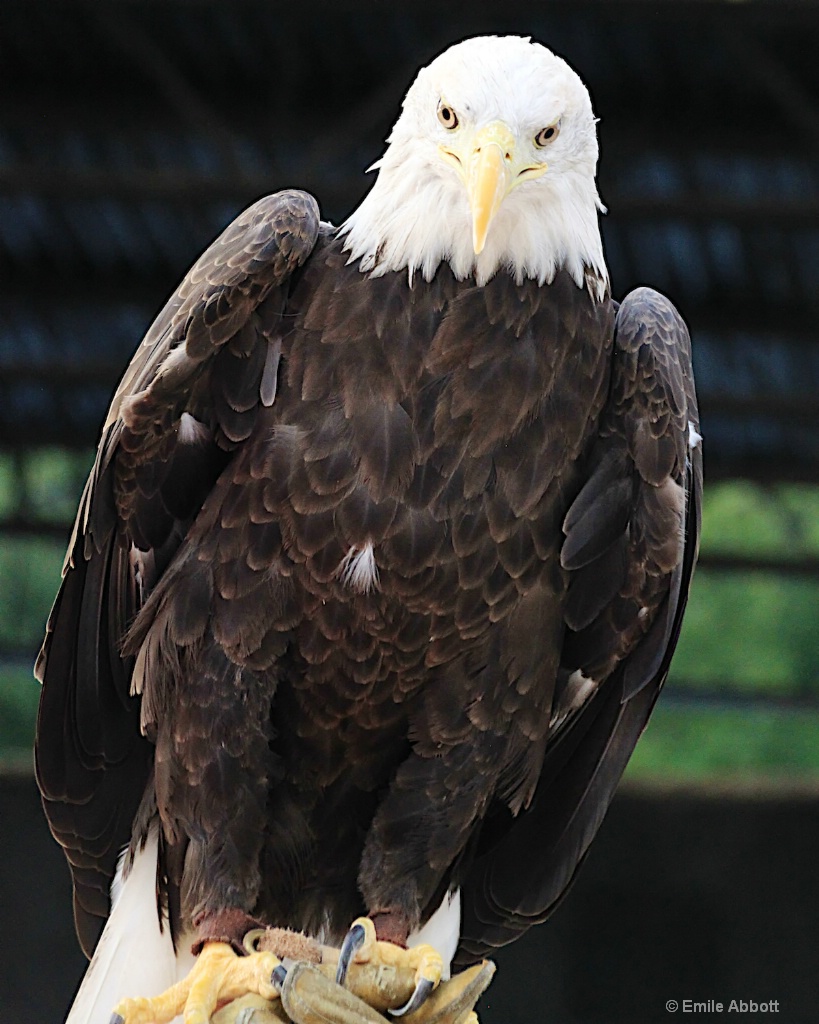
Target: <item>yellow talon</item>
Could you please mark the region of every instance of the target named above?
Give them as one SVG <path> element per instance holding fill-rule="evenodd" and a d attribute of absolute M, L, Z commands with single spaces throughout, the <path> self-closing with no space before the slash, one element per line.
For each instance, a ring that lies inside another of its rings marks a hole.
<path fill-rule="evenodd" d="M 432 946 L 426 945 L 404 948 L 393 943 L 377 940 L 375 927 L 371 918 L 361 917 L 353 922 L 351 929 L 360 926 L 364 931 L 364 940 L 352 957 L 352 962 L 359 964 L 369 963 L 375 957 L 382 966 L 394 968 L 408 968 L 415 971 L 415 984 L 423 980 L 431 981 L 435 987 L 440 981 L 443 970 L 443 962 L 441 956 Z"/>
<path fill-rule="evenodd" d="M 431 982 L 434 989 L 440 982 L 443 971 L 443 961 L 441 955 L 432 946 L 424 944 L 411 948 L 406 951 L 409 957 L 410 965 L 415 967 L 415 977 L 416 985 L 423 980 Z"/>
<path fill-rule="evenodd" d="M 269 950 L 292 964 L 284 977 L 281 967 L 281 998 L 270 1003 L 250 994 L 218 1011 L 211 1024 L 289 1024 L 383 1024 L 397 1013 L 389 1008 L 405 1004 L 406 1024 L 479 1024 L 473 1008 L 495 973 L 494 964 L 487 960 L 438 983 L 443 968 L 439 954 L 428 945 L 407 949 L 377 939 L 371 920 L 359 919 L 351 925 L 342 949 L 312 943 L 302 935 L 275 928 L 247 934 L 244 947 L 252 951 Z M 346 959 L 342 987 L 335 983 L 343 955 Z"/>
<path fill-rule="evenodd" d="M 414 1013 L 439 985 L 443 971 L 443 962 L 439 953 L 428 944 L 406 949 L 391 942 L 377 940 L 375 927 L 372 919 L 362 917 L 353 921 L 338 957 L 337 982 L 343 985 L 347 983 L 348 969 L 354 964 L 360 970 L 350 975 L 350 987 L 374 1007 L 383 1010 L 396 1006 L 395 996 L 409 981 L 408 993 L 398 998 L 399 1009 L 391 1009 L 392 1016 Z M 367 968 L 366 978 L 359 972 L 363 966 Z"/>
<path fill-rule="evenodd" d="M 271 980 L 273 971 L 281 962 L 271 951 L 254 953 L 239 957 L 227 943 L 210 942 L 205 945 L 189 975 L 157 997 L 149 998 L 125 999 L 116 1006 L 112 1021 L 121 1021 L 125 1024 L 166 1024 L 182 1013 L 185 1024 L 209 1024 L 210 1018 L 217 1008 L 248 993 L 253 993 L 271 1001 L 279 995 Z"/>

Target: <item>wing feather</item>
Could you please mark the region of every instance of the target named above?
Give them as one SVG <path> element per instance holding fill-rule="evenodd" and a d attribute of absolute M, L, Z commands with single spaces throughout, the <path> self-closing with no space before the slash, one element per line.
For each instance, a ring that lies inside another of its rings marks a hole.
<path fill-rule="evenodd" d="M 669 301 L 650 289 L 638 289 L 625 298 L 616 317 L 611 392 L 583 485 L 565 518 L 562 562 L 568 582 L 564 615 L 568 627 L 562 653 L 563 688 L 573 679 L 586 698 L 563 715 L 548 742 L 536 791 L 529 807 L 514 818 L 507 808 L 497 807 L 484 825 L 462 888 L 463 922 L 459 962 L 468 963 L 515 939 L 530 926 L 547 918 L 566 892 L 593 839 L 664 682 L 679 634 L 698 547 L 702 470 L 700 446 L 689 447 L 689 423 L 698 436 L 699 424 L 687 328 Z"/>
<path fill-rule="evenodd" d="M 141 734 L 139 699 L 131 695 L 132 659 L 121 654 L 122 636 L 181 542 L 193 518 L 226 463 L 231 449 L 249 435 L 259 408 L 274 401 L 283 328 L 282 313 L 292 275 L 312 253 L 319 231 L 318 209 L 312 197 L 292 190 L 261 199 L 238 217 L 196 263 L 149 330 L 120 383 L 107 416 L 98 453 L 83 496 L 65 562 L 62 584 L 51 614 L 36 671 L 43 685 L 36 742 L 37 776 L 52 832 L 63 846 L 72 869 L 76 925 L 83 948 L 90 956 L 109 906 L 109 886 L 120 850 L 131 839 L 131 828 L 150 773 L 152 747 Z M 192 592 L 171 626 L 182 640 L 197 633 L 210 595 Z"/>

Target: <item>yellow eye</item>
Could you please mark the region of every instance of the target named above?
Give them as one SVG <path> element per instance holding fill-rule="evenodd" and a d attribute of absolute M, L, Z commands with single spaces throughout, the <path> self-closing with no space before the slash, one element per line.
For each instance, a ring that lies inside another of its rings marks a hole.
<path fill-rule="evenodd" d="M 534 141 L 536 146 L 543 148 L 555 139 L 559 133 L 559 123 L 544 128 L 535 136 Z"/>
<path fill-rule="evenodd" d="M 459 126 L 459 120 L 453 108 L 442 102 L 438 106 L 437 114 L 439 122 L 448 130 L 453 130 Z"/>

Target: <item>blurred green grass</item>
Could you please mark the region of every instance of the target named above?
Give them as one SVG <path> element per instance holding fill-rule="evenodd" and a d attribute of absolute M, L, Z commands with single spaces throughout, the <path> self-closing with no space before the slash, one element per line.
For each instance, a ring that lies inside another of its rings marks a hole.
<path fill-rule="evenodd" d="M 743 708 L 679 706 L 661 697 L 644 734 L 639 742 L 624 777 L 631 782 L 674 785 L 718 783 L 721 787 L 746 789 L 755 785 L 819 782 L 819 711 L 756 707 Z"/>
<path fill-rule="evenodd" d="M 700 569 L 696 574 L 680 639 L 670 673 L 670 682 L 683 681 L 699 690 L 733 686 L 739 689 L 779 695 L 815 695 L 819 703 L 819 631 L 817 621 L 819 602 L 819 579 L 787 577 L 770 572 L 713 572 Z"/>

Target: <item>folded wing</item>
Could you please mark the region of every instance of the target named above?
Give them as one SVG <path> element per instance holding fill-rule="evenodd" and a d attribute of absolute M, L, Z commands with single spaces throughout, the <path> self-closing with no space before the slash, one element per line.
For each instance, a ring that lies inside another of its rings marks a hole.
<path fill-rule="evenodd" d="M 96 459 L 86 486 L 64 564 L 62 584 L 51 614 L 36 672 L 43 685 L 36 743 L 37 775 L 51 829 L 65 850 L 72 871 L 76 925 L 83 948 L 90 956 L 109 908 L 109 887 L 120 851 L 127 844 L 151 768 L 152 748 L 139 730 L 139 701 L 130 693 L 133 659 L 120 656 L 121 638 L 182 541 L 189 526 L 234 449 L 248 439 L 260 408 L 274 402 L 283 330 L 282 314 L 292 276 L 311 254 L 320 229 L 317 203 L 306 193 L 291 191 L 263 198 L 239 216 L 198 260 L 152 325 L 126 372 L 109 409 Z"/>
<path fill-rule="evenodd" d="M 679 634 L 698 547 L 702 477 L 700 435 L 688 330 L 669 300 L 648 288 L 632 291 L 619 308 L 616 319 L 610 395 L 583 484 L 565 518 L 561 561 L 567 581 L 564 615 L 566 626 L 551 732 L 537 788 L 529 807 L 516 816 L 499 806 L 484 825 L 468 875 L 462 887 L 463 922 L 459 961 L 470 962 L 509 942 L 531 926 L 547 918 L 569 886 L 599 826 L 666 677 Z"/>

